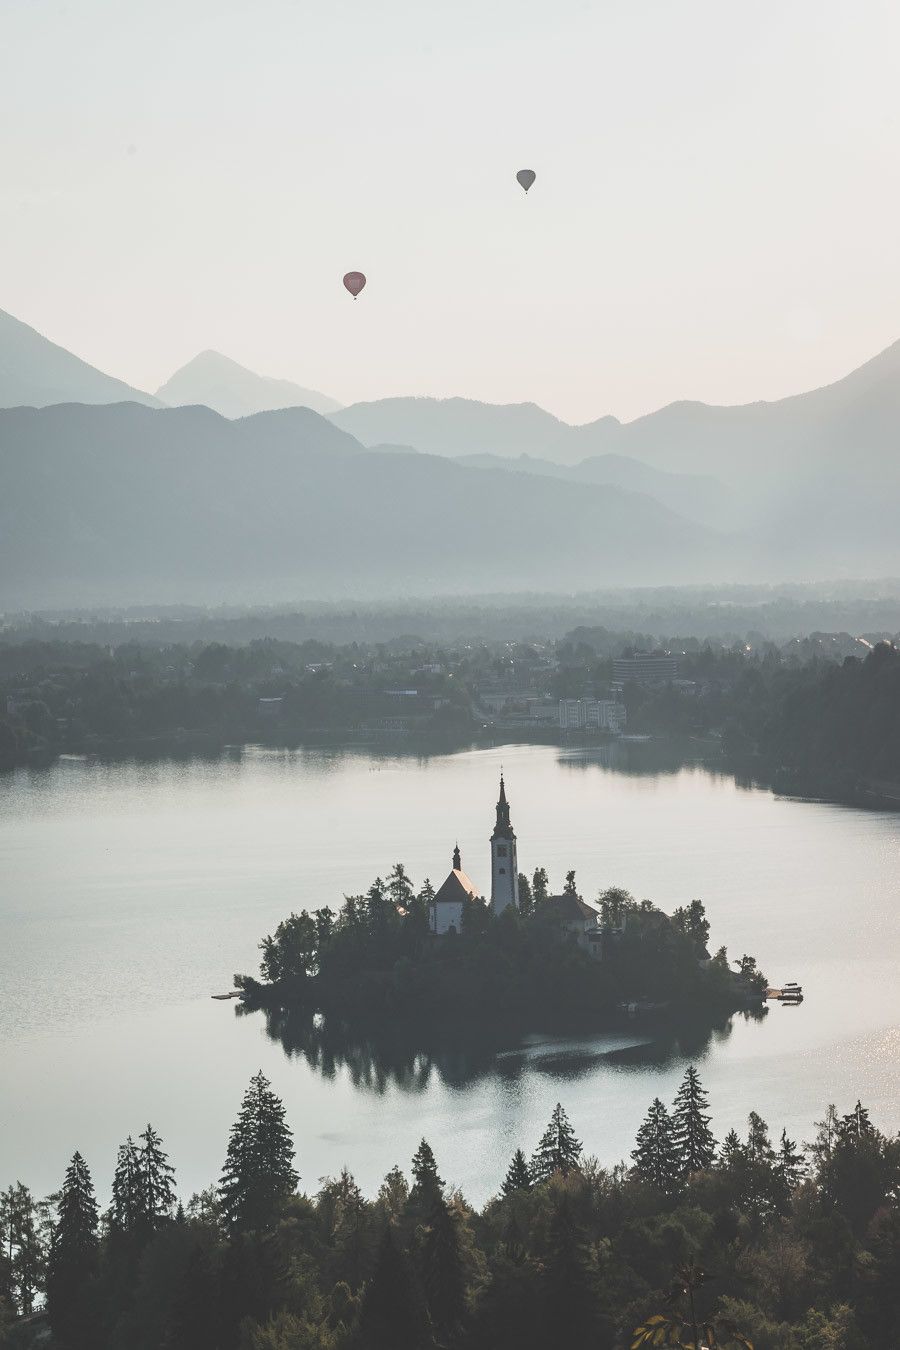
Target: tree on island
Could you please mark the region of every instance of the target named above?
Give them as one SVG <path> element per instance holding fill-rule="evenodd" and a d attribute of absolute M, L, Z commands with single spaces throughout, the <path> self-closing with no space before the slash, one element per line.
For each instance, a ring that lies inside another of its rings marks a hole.
<path fill-rule="evenodd" d="M 98 1340 L 95 1281 L 98 1273 L 98 1208 L 90 1172 L 83 1157 L 76 1151 L 67 1169 L 58 1204 L 58 1218 L 52 1232 L 47 1275 L 47 1310 L 54 1337 L 69 1350 L 91 1350 Z"/>
<path fill-rule="evenodd" d="M 396 909 L 407 910 L 415 895 L 415 890 L 403 863 L 397 862 L 388 876 L 387 887 L 390 897 Z"/>
<path fill-rule="evenodd" d="M 530 1168 L 532 1181 L 544 1182 L 557 1172 L 564 1176 L 579 1168 L 583 1145 L 576 1137 L 561 1103 L 557 1103 L 553 1111 L 548 1125 L 532 1158 Z"/>
<path fill-rule="evenodd" d="M 298 1178 L 293 1166 L 294 1150 L 292 1133 L 286 1123 L 283 1103 L 274 1093 L 268 1080 L 260 1070 L 252 1079 L 243 1099 L 238 1117 L 231 1131 L 218 1193 L 224 1224 L 232 1232 L 265 1231 L 273 1227 L 283 1204 L 295 1190 Z"/>
<path fill-rule="evenodd" d="M 698 949 L 705 950 L 710 934 L 710 924 L 706 917 L 704 904 L 698 899 L 694 899 L 686 908 L 680 907 L 675 910 L 672 916 L 672 922 L 676 929 L 690 938 Z"/>
<path fill-rule="evenodd" d="M 527 875 L 523 873 L 518 873 L 518 905 L 520 914 L 524 917 L 529 917 L 533 911 L 534 904 L 531 886 Z"/>
<path fill-rule="evenodd" d="M 687 1070 L 675 1099 L 672 1118 L 675 1148 L 680 1176 L 685 1179 L 690 1174 L 710 1168 L 715 1155 L 716 1143 L 709 1126 L 710 1117 L 706 1112 L 708 1099 L 696 1070 L 692 1064 Z"/>
<path fill-rule="evenodd" d="M 535 909 L 542 903 L 547 900 L 549 893 L 549 880 L 547 871 L 542 867 L 538 867 L 534 872 L 532 880 L 532 893 Z"/>
<path fill-rule="evenodd" d="M 260 969 L 263 978 L 271 983 L 294 977 L 305 977 L 315 969 L 319 940 L 317 921 L 304 910 L 301 914 L 291 913 L 289 918 L 280 922 L 273 935 L 265 937 L 259 946 L 263 954 Z"/>
<path fill-rule="evenodd" d="M 521 1148 L 517 1148 L 513 1155 L 505 1178 L 501 1186 L 501 1193 L 505 1198 L 517 1191 L 530 1190 L 532 1178 L 528 1163 Z"/>
<path fill-rule="evenodd" d="M 577 896 L 576 877 L 575 869 L 567 871 L 566 875 L 563 893 L 568 896 Z"/>
<path fill-rule="evenodd" d="M 600 916 L 601 925 L 606 929 L 613 929 L 618 928 L 622 925 L 627 909 L 636 907 L 633 896 L 626 890 L 620 887 L 609 887 L 599 894 Z"/>
<path fill-rule="evenodd" d="M 633 1162 L 631 1173 L 634 1177 L 652 1184 L 665 1194 L 670 1194 L 678 1188 L 679 1162 L 672 1121 L 663 1102 L 657 1097 L 653 1101 L 646 1117 L 638 1132 L 636 1146 L 631 1155 Z"/>

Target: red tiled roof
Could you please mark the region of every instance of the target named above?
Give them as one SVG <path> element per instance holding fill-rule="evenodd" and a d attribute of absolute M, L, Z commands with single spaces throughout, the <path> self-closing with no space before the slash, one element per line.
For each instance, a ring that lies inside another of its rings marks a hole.
<path fill-rule="evenodd" d="M 436 893 L 433 904 L 448 902 L 458 903 L 468 898 L 473 898 L 477 896 L 477 889 L 465 872 L 460 869 L 453 869 Z"/>

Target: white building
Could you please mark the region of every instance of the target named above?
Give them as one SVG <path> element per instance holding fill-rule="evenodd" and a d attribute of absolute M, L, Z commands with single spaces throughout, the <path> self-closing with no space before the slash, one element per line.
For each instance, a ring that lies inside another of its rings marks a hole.
<path fill-rule="evenodd" d="M 627 722 L 626 708 L 624 704 L 615 700 L 581 699 L 560 699 L 559 704 L 559 725 L 561 730 L 595 729 L 608 731 L 613 734 L 622 734 L 625 730 Z"/>
<path fill-rule="evenodd" d="M 494 915 L 499 914 L 511 904 L 518 909 L 518 874 L 515 831 L 511 827 L 509 806 L 506 798 L 504 781 L 501 773 L 499 798 L 496 808 L 496 823 L 491 838 L 492 879 L 491 892 L 491 905 Z"/>
<path fill-rule="evenodd" d="M 454 849 L 452 870 L 435 895 L 429 906 L 430 931 L 437 936 L 444 936 L 452 933 L 457 934 L 461 931 L 463 910 L 467 901 L 478 899 L 476 888 L 461 867 L 461 856 L 458 844 Z"/>
<path fill-rule="evenodd" d="M 499 799 L 496 808 L 496 823 L 491 838 L 491 908 L 495 915 L 512 905 L 518 908 L 518 875 L 515 833 L 512 829 L 504 782 L 501 775 Z M 463 915 L 466 903 L 480 899 L 476 886 L 462 869 L 459 845 L 453 850 L 453 868 L 429 904 L 429 930 L 437 937 L 461 932 Z"/>

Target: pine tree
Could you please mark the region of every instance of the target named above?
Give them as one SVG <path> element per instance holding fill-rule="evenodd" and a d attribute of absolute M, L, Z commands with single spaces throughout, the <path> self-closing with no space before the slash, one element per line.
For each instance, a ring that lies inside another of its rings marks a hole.
<path fill-rule="evenodd" d="M 144 1236 L 148 1237 L 158 1231 L 171 1216 L 175 1202 L 174 1171 L 162 1146 L 162 1140 L 149 1123 L 146 1129 L 139 1137 L 142 1145 L 137 1154 L 140 1213 L 140 1223 Z"/>
<path fill-rule="evenodd" d="M 142 1213 L 141 1186 L 139 1152 L 130 1135 L 124 1144 L 119 1146 L 113 1182 L 112 1197 L 111 1224 L 120 1234 L 131 1236 L 137 1231 Z"/>
<path fill-rule="evenodd" d="M 47 1307 L 53 1336 L 70 1350 L 88 1350 L 97 1340 L 97 1331 L 93 1310 L 95 1303 L 93 1285 L 98 1270 L 98 1209 L 90 1172 L 80 1153 L 75 1152 L 67 1170 L 58 1203 L 58 1218 L 52 1232 L 47 1275 Z"/>
<path fill-rule="evenodd" d="M 549 879 L 546 869 L 540 867 L 535 870 L 532 879 L 532 890 L 533 900 L 535 908 L 548 898 L 549 890 Z"/>
<path fill-rule="evenodd" d="M 28 1187 L 20 1182 L 0 1194 L 0 1232 L 2 1236 L 4 1261 L 7 1271 L 5 1278 L 9 1285 L 14 1309 L 23 1317 L 33 1313 L 36 1296 L 43 1289 L 46 1270 L 46 1252 L 38 1222 L 39 1209 Z"/>
<path fill-rule="evenodd" d="M 387 890 L 396 909 L 407 909 L 415 894 L 414 887 L 403 864 L 398 862 L 389 874 L 387 881 Z"/>
<path fill-rule="evenodd" d="M 369 1350 L 420 1350 L 425 1341 L 422 1310 L 410 1272 L 394 1238 L 392 1227 L 389 1223 L 384 1230 L 372 1276 L 363 1293 L 359 1324 L 363 1345 Z"/>
<path fill-rule="evenodd" d="M 635 1150 L 631 1154 L 633 1161 L 632 1175 L 655 1186 L 666 1195 L 676 1190 L 679 1171 L 678 1158 L 673 1132 L 673 1125 L 668 1112 L 658 1096 L 653 1102 L 643 1123 L 638 1131 Z"/>
<path fill-rule="evenodd" d="M 541 1288 L 546 1324 L 543 1345 L 586 1346 L 598 1344 L 611 1344 L 611 1339 L 597 1337 L 599 1317 L 596 1276 L 592 1264 L 586 1234 L 574 1215 L 569 1194 L 563 1193 L 556 1205 L 548 1225 L 547 1244 Z"/>
<path fill-rule="evenodd" d="M 531 885 L 526 874 L 519 872 L 518 879 L 518 888 L 519 910 L 522 915 L 526 917 L 532 913 L 533 909 L 533 899 Z"/>
<path fill-rule="evenodd" d="M 787 1135 L 783 1128 L 776 1165 L 783 1184 L 789 1195 L 794 1191 L 806 1173 L 806 1165 L 802 1152 L 797 1146 Z"/>
<path fill-rule="evenodd" d="M 539 1143 L 531 1162 L 531 1175 L 533 1180 L 539 1182 L 549 1179 L 556 1171 L 565 1176 L 579 1167 L 582 1145 L 577 1139 L 561 1104 L 557 1103 L 553 1111 L 547 1128 Z"/>
<path fill-rule="evenodd" d="M 281 1205 L 294 1191 L 298 1178 L 293 1166 L 294 1151 L 292 1134 L 286 1123 L 283 1103 L 272 1091 L 269 1082 L 261 1071 L 252 1078 L 243 1100 L 239 1114 L 230 1134 L 225 1163 L 218 1191 L 224 1222 L 231 1231 L 267 1230 L 274 1225 Z"/>
<path fill-rule="evenodd" d="M 576 875 L 574 870 L 570 870 L 566 874 L 564 889 L 564 895 L 577 896 L 576 879 Z"/>
<path fill-rule="evenodd" d="M 191 1252 L 174 1301 L 172 1319 L 165 1350 L 217 1350 L 219 1339 L 217 1290 L 209 1256 L 202 1243 L 198 1241 Z"/>
<path fill-rule="evenodd" d="M 442 1199 L 444 1183 L 438 1172 L 434 1154 L 428 1142 L 423 1138 L 412 1161 L 412 1170 L 414 1181 L 410 1194 L 410 1205 L 427 1216 L 436 1202 Z"/>
<path fill-rule="evenodd" d="M 501 1193 L 505 1198 L 516 1192 L 531 1189 L 531 1175 L 527 1161 L 521 1148 L 517 1148 L 513 1155 L 508 1171 L 501 1187 Z"/>
<path fill-rule="evenodd" d="M 710 1118 L 705 1109 L 708 1103 L 707 1095 L 703 1089 L 696 1069 L 691 1065 L 687 1070 L 675 1100 L 673 1112 L 673 1132 L 679 1175 L 682 1180 L 694 1172 L 709 1169 L 715 1157 L 716 1144 L 709 1126 Z"/>
<path fill-rule="evenodd" d="M 439 1197 L 435 1203 L 421 1241 L 421 1267 L 428 1309 L 434 1326 L 441 1337 L 446 1338 L 462 1321 L 465 1309 L 465 1279 L 457 1219 L 444 1199 Z"/>

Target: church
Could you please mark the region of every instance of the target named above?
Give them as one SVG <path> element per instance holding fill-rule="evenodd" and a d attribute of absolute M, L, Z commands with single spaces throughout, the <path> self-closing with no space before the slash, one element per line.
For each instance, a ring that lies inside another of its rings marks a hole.
<path fill-rule="evenodd" d="M 491 884 L 490 907 L 496 916 L 511 905 L 518 908 L 518 871 L 515 833 L 512 827 L 504 780 L 501 773 L 499 797 L 496 807 L 496 822 L 490 839 L 491 855 Z M 430 931 L 437 936 L 458 934 L 461 928 L 463 909 L 467 901 L 480 898 L 477 888 L 463 869 L 458 843 L 454 850 L 452 869 L 430 903 L 429 910 Z"/>

